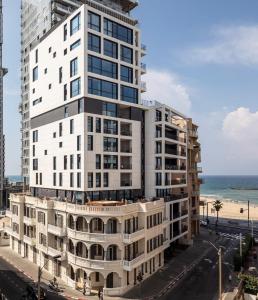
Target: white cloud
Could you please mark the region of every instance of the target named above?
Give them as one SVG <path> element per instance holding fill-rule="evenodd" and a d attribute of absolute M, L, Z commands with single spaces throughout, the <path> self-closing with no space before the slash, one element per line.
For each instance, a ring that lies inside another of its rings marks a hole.
<path fill-rule="evenodd" d="M 254 25 L 252 26 L 239 26 L 219 27 L 215 28 L 212 32 L 214 39 L 207 45 L 193 48 L 186 52 L 191 61 L 204 63 L 225 64 L 258 65 L 258 25 Z"/>
<path fill-rule="evenodd" d="M 152 70 L 148 70 L 147 74 L 144 77 L 144 79 L 147 83 L 147 92 L 142 95 L 142 98 L 148 100 L 156 100 L 160 102 L 164 103 L 180 111 L 180 112 L 188 114 L 190 112 L 191 104 L 190 97 L 186 87 L 181 83 L 176 75 L 172 73 L 165 71 Z"/>

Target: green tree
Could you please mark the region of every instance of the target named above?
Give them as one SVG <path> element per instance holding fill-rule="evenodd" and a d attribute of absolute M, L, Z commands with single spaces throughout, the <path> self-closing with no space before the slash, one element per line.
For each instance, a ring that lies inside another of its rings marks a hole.
<path fill-rule="evenodd" d="M 219 212 L 222 208 L 223 207 L 223 203 L 219 200 L 215 200 L 213 204 L 214 209 L 215 209 L 217 214 L 216 225 L 217 227 L 218 222 L 218 218 Z"/>

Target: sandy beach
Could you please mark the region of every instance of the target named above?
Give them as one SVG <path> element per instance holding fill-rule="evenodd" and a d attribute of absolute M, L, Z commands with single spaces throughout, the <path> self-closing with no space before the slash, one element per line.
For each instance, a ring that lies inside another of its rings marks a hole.
<path fill-rule="evenodd" d="M 247 210 L 248 206 L 247 202 L 229 201 L 227 201 L 223 200 L 223 207 L 220 211 L 219 213 L 219 217 L 231 219 L 246 220 L 247 220 L 248 216 L 248 212 Z M 201 196 L 200 199 L 206 203 L 207 202 L 212 202 L 208 204 L 208 212 L 209 216 L 211 216 L 216 217 L 216 213 L 213 208 L 212 204 L 215 200 L 215 198 L 210 198 Z M 258 204 L 256 205 L 250 203 L 250 220 L 258 221 Z M 204 207 L 200 206 L 200 215 L 202 218 L 203 214 L 203 208 Z M 207 207 L 205 204 L 204 211 L 204 215 L 206 218 L 207 212 Z M 240 208 L 244 208 L 244 212 L 240 214 Z"/>

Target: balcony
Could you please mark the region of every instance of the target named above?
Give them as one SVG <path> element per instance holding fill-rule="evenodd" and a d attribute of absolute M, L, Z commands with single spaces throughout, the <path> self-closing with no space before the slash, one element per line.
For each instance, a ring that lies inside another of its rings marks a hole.
<path fill-rule="evenodd" d="M 124 243 L 129 244 L 141 239 L 144 238 L 145 234 L 145 230 L 143 229 L 138 229 L 136 232 L 132 233 L 124 233 L 123 236 L 123 241 Z"/>
<path fill-rule="evenodd" d="M 186 171 L 186 166 L 182 165 L 184 166 L 179 166 L 171 164 L 166 164 L 165 167 L 166 170 L 170 170 L 181 171 Z"/>
<path fill-rule="evenodd" d="M 200 196 L 200 191 L 199 190 L 195 190 L 193 191 L 192 192 L 192 196 L 195 197 Z"/>
<path fill-rule="evenodd" d="M 120 152 L 125 153 L 132 153 L 132 148 L 131 144 L 132 144 L 131 140 L 121 140 L 120 143 Z"/>
<path fill-rule="evenodd" d="M 167 202 L 174 201 L 183 199 L 187 199 L 188 197 L 188 193 L 183 193 L 181 194 L 173 194 L 169 196 L 164 197 L 166 203 Z"/>
<path fill-rule="evenodd" d="M 23 238 L 23 242 L 31 246 L 35 246 L 36 244 L 36 238 L 34 237 L 32 237 L 24 235 Z"/>
<path fill-rule="evenodd" d="M 166 139 L 174 140 L 182 143 L 186 143 L 186 139 L 182 137 L 180 137 L 174 134 L 169 132 L 169 130 L 168 132 L 166 129 L 165 134 Z"/>
<path fill-rule="evenodd" d="M 146 74 L 147 70 L 146 64 L 145 63 L 141 63 L 141 73 L 142 75 Z"/>
<path fill-rule="evenodd" d="M 121 122 L 120 126 L 121 130 L 120 128 L 120 134 L 124 136 L 132 136 L 131 124 L 127 123 L 123 123 Z"/>
<path fill-rule="evenodd" d="M 171 181 L 171 185 L 185 185 L 187 183 L 186 179 L 172 179 Z"/>
<path fill-rule="evenodd" d="M 197 171 L 198 173 L 202 173 L 202 167 L 197 167 Z"/>
<path fill-rule="evenodd" d="M 120 161 L 121 167 L 119 167 L 123 170 L 131 170 L 132 168 L 132 160 L 130 156 L 128 156 L 122 157 L 121 155 Z"/>
<path fill-rule="evenodd" d="M 147 91 L 147 86 L 146 82 L 143 82 L 142 80 L 141 85 L 141 93 L 143 93 Z"/>
<path fill-rule="evenodd" d="M 198 131 L 189 130 L 188 132 L 190 137 L 198 138 Z"/>
<path fill-rule="evenodd" d="M 48 245 L 47 252 L 49 256 L 53 257 L 61 255 L 61 259 L 63 260 L 65 259 L 65 255 L 62 255 L 63 251 L 64 250 L 60 247 L 57 247 Z"/>
<path fill-rule="evenodd" d="M 141 44 L 141 55 L 142 57 L 146 55 L 147 50 L 147 46 L 145 44 Z"/>
<path fill-rule="evenodd" d="M 25 216 L 24 216 L 23 220 L 24 224 L 29 225 L 27 226 L 32 226 L 36 225 L 36 218 L 33 217 L 33 218 Z"/>
<path fill-rule="evenodd" d="M 131 187 L 132 185 L 132 178 L 131 173 L 127 174 L 129 173 L 121 173 L 121 181 L 120 183 L 121 187 Z"/>
<path fill-rule="evenodd" d="M 62 237 L 66 236 L 66 228 L 63 228 L 55 225 L 49 224 L 48 225 L 48 232 L 56 236 Z"/>
<path fill-rule="evenodd" d="M 8 210 L 6 210 L 6 217 L 10 218 L 11 220 L 12 216 L 12 211 Z"/>
<path fill-rule="evenodd" d="M 138 254 L 135 259 L 129 260 L 125 259 L 123 262 L 123 266 L 124 270 L 128 271 L 132 271 L 135 268 L 142 264 L 145 257 L 145 253 L 143 252 L 142 252 Z"/>
<path fill-rule="evenodd" d="M 104 233 L 103 234 L 97 233 L 92 233 L 76 231 L 72 229 L 68 228 L 67 231 L 67 233 L 68 237 L 74 239 L 82 241 L 92 242 L 103 243 L 101 242 L 112 243 L 110 242 L 117 244 L 121 242 L 121 233 L 114 234 L 110 234 Z"/>

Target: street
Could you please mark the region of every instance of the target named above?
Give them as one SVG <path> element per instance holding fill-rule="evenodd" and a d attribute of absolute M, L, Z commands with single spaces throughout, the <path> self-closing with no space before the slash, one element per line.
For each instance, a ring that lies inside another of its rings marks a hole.
<path fill-rule="evenodd" d="M 5 261 L 1 256 L 0 258 L 0 289 L 1 293 L 3 293 L 8 300 L 14 300 L 25 299 L 21 297 L 23 296 L 21 295 L 26 294 L 26 289 L 28 285 L 29 285 L 33 286 L 33 282 L 23 274 L 21 273 L 11 265 Z M 58 300 L 65 299 L 63 297 L 50 292 L 47 292 L 47 299 L 52 300 Z"/>

